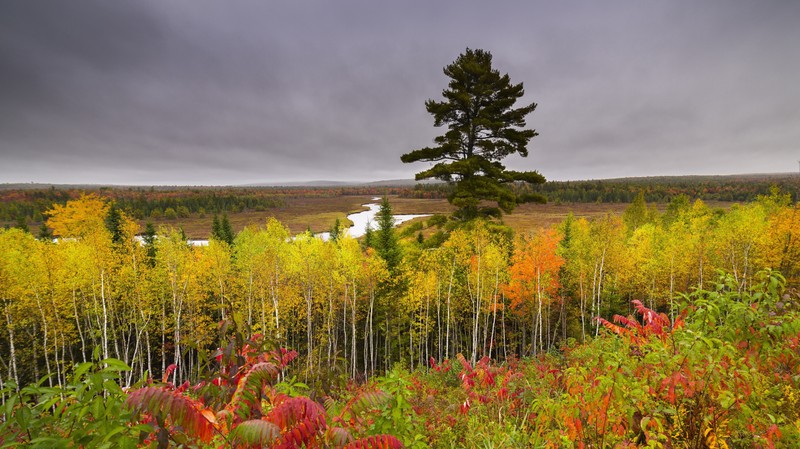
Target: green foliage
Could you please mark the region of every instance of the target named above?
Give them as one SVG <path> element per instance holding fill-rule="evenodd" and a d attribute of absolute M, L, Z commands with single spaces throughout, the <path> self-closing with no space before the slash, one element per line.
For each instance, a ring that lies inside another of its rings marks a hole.
<path fill-rule="evenodd" d="M 229 245 L 233 245 L 235 235 L 228 217 L 227 213 L 223 213 L 222 218 L 220 222 L 220 240 L 225 242 Z"/>
<path fill-rule="evenodd" d="M 387 268 L 391 274 L 396 272 L 402 258 L 402 254 L 401 249 L 398 243 L 398 238 L 394 226 L 394 220 L 392 208 L 387 197 L 383 197 L 378 213 L 376 215 L 378 229 L 370 236 L 370 242 L 382 259 L 386 261 Z"/>
<path fill-rule="evenodd" d="M 503 212 L 510 213 L 519 202 L 536 201 L 543 202 L 545 197 L 535 194 L 517 195 L 510 185 L 517 182 L 537 184 L 546 182 L 538 172 L 517 172 L 508 170 L 499 162 L 511 154 L 528 155 L 527 143 L 538 134 L 533 130 L 525 129 L 525 117 L 536 109 L 536 103 L 514 109 L 515 102 L 524 95 L 523 84 L 511 84 L 510 78 L 492 67 L 492 55 L 488 51 L 467 49 L 452 63 L 444 68 L 444 74 L 450 78 L 448 86 L 442 93 L 446 101 L 426 100 L 426 109 L 434 118 L 434 127 L 446 125 L 448 129 L 445 134 L 434 139 L 437 146 L 419 149 L 403 155 L 401 159 L 404 163 L 421 162 L 435 162 L 434 166 L 415 175 L 417 180 L 435 178 L 455 185 L 448 197 L 448 201 L 457 207 L 456 217 L 467 220 L 481 216 L 498 216 Z M 481 205 L 486 200 L 496 203 L 497 207 Z"/>
<path fill-rule="evenodd" d="M 442 228 L 447 222 L 447 216 L 440 214 L 435 214 L 427 219 L 427 226 L 432 227 Z"/>
<path fill-rule="evenodd" d="M 38 239 L 44 241 L 51 241 L 53 237 L 52 233 L 45 223 L 42 223 L 39 230 Z"/>
<path fill-rule="evenodd" d="M 117 244 L 122 243 L 123 239 L 122 222 L 122 216 L 118 208 L 112 204 L 107 213 L 105 220 L 105 225 L 111 236 L 112 242 Z"/>
<path fill-rule="evenodd" d="M 25 216 L 21 215 L 17 217 L 15 228 L 22 230 L 24 232 L 30 232 L 27 224 Z"/>
<path fill-rule="evenodd" d="M 691 207 L 690 198 L 683 193 L 672 198 L 667 207 L 667 210 L 662 218 L 665 225 L 668 226 L 674 222 L 681 216 L 689 211 Z"/>
<path fill-rule="evenodd" d="M 395 368 L 383 377 L 380 383 L 381 389 L 387 392 L 392 397 L 387 406 L 374 421 L 369 431 L 376 433 L 391 433 L 401 440 L 406 447 L 413 448 L 423 448 L 428 447 L 425 441 L 424 431 L 419 418 L 410 400 L 413 396 L 412 389 L 412 384 L 408 374 L 403 372 L 399 369 Z"/>
<path fill-rule="evenodd" d="M 2 393 L 7 398 L 1 409 L 5 418 L 0 423 L 0 441 L 5 442 L 4 447 L 61 448 L 73 447 L 92 448 L 138 448 L 139 433 L 151 429 L 146 425 L 131 425 L 132 414 L 124 407 L 125 395 L 118 383 L 120 373 L 131 369 L 118 359 L 106 359 L 96 362 L 88 362 L 77 365 L 72 372 L 71 380 L 62 387 L 44 387 L 45 379 L 17 390 L 16 384 L 4 383 Z"/>
<path fill-rule="evenodd" d="M 658 212 L 654 209 L 648 208 L 643 191 L 640 191 L 637 195 L 634 200 L 623 213 L 623 221 L 625 224 L 630 235 L 631 234 L 640 227 L 648 223 L 654 223 L 658 217 Z"/>
<path fill-rule="evenodd" d="M 423 229 L 423 223 L 419 221 L 416 221 L 403 228 L 399 235 L 400 238 L 408 238 L 414 235 Z"/>
<path fill-rule="evenodd" d="M 156 244 L 156 231 L 154 226 L 152 222 L 146 222 L 145 229 L 143 235 L 143 243 L 145 247 L 147 259 L 151 267 L 155 265 L 157 249 Z"/>
<path fill-rule="evenodd" d="M 334 242 L 338 241 L 339 239 L 342 235 L 342 230 L 341 223 L 339 218 L 336 218 L 334 224 L 331 228 L 329 232 L 330 240 Z"/>
<path fill-rule="evenodd" d="M 176 208 L 176 212 L 179 218 L 187 218 L 190 216 L 190 212 L 188 208 L 184 205 L 180 205 Z"/>
<path fill-rule="evenodd" d="M 776 186 L 795 202 L 800 196 L 800 186 L 795 175 L 788 174 L 784 175 L 694 176 L 631 178 L 584 181 L 551 181 L 531 187 L 530 191 L 544 195 L 552 202 L 573 203 L 631 203 L 640 191 L 645 191 L 645 200 L 650 203 L 667 203 L 679 196 L 686 196 L 687 200 L 701 199 L 707 201 L 746 202 L 756 201 L 759 196 L 768 196 L 772 187 Z M 443 191 L 442 186 L 430 185 L 418 188 L 417 192 L 426 192 L 429 196 L 440 195 Z"/>
<path fill-rule="evenodd" d="M 212 223 L 211 238 L 215 239 L 221 242 L 224 242 L 232 246 L 235 238 L 235 235 L 226 212 L 222 216 L 221 220 L 215 213 Z"/>
<path fill-rule="evenodd" d="M 171 207 L 167 207 L 164 211 L 164 218 L 168 220 L 176 220 L 178 217 L 177 212 Z"/>
<path fill-rule="evenodd" d="M 437 231 L 424 241 L 423 248 L 437 248 L 441 246 L 447 240 L 448 234 L 442 231 Z"/>

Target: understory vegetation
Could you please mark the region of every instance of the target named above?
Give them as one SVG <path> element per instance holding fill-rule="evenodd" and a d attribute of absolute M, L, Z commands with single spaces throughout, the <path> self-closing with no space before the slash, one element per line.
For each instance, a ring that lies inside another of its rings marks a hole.
<path fill-rule="evenodd" d="M 62 447 L 656 447 L 674 448 L 799 447 L 800 435 L 800 206 L 775 188 L 753 202 L 718 210 L 678 194 L 661 214 L 639 193 L 623 215 L 591 220 L 568 217 L 559 226 L 520 236 L 496 221 L 459 221 L 436 215 L 425 224 L 427 234 L 395 234 L 389 203 L 384 201 L 377 228 L 360 241 L 341 234 L 327 242 L 308 233 L 293 237 L 276 219 L 243 230 L 230 239 L 212 238 L 207 247 L 190 247 L 179 229 L 164 227 L 140 240 L 137 222 L 108 199 L 90 193 L 54 206 L 44 214 L 58 244 L 18 229 L 0 230 L 0 298 L 5 326 L 0 337 L 0 440 L 5 446 Z"/>

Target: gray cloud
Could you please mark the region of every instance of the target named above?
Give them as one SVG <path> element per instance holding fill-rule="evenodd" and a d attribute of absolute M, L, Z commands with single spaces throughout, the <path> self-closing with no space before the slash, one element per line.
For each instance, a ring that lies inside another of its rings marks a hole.
<path fill-rule="evenodd" d="M 538 169 L 550 179 L 576 179 L 642 175 L 789 171 L 796 169 L 800 124 L 800 46 L 800 3 L 787 1 L 629 2 L 397 2 L 345 1 L 341 2 L 175 1 L 7 1 L 0 6 L 0 182 L 231 184 L 319 179 L 369 180 L 412 176 L 425 165 L 407 166 L 398 161 L 401 153 L 428 145 L 437 132 L 422 105 L 427 98 L 438 98 L 447 81 L 440 70 L 468 46 L 493 52 L 496 66 L 526 86 L 526 100 L 540 104 L 528 122 L 542 134 L 531 142 L 529 159 L 509 158 L 507 165 L 520 169 Z"/>

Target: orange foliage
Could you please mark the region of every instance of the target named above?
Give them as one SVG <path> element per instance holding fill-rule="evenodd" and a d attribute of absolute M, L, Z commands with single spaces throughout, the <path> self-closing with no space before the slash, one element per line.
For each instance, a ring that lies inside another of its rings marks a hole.
<path fill-rule="evenodd" d="M 560 286 L 559 279 L 559 271 L 566 261 L 559 255 L 557 250 L 562 237 L 555 229 L 551 228 L 542 231 L 520 242 L 516 247 L 510 269 L 511 279 L 504 289 L 505 293 L 511 300 L 512 309 L 524 312 L 524 306 L 529 301 L 550 299 L 555 296 Z"/>

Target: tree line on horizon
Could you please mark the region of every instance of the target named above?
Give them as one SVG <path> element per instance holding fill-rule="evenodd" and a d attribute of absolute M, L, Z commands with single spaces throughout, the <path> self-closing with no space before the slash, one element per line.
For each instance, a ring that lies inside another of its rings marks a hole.
<path fill-rule="evenodd" d="M 101 195 L 115 202 L 119 208 L 138 220 L 180 219 L 190 216 L 209 216 L 225 212 L 230 214 L 245 211 L 265 211 L 286 205 L 286 197 L 293 196 L 384 195 L 388 193 L 404 198 L 445 199 L 453 189 L 445 183 L 419 183 L 412 187 L 376 188 L 345 187 L 305 189 L 301 188 L 281 189 L 269 187 L 260 188 L 226 189 L 178 187 L 165 190 L 110 188 L 96 191 Z M 752 202 L 760 195 L 768 195 L 773 186 L 789 194 L 794 202 L 800 198 L 800 177 L 751 177 L 685 177 L 627 180 L 563 181 L 550 181 L 521 191 L 531 191 L 545 196 L 550 203 L 631 203 L 641 190 L 648 203 L 666 204 L 679 195 L 686 195 L 692 200 L 731 202 Z M 31 227 L 40 226 L 45 220 L 44 212 L 56 204 L 64 204 L 69 200 L 78 198 L 87 190 L 52 188 L 53 189 L 9 190 L 0 191 L 0 222 L 9 227 L 25 225 Z"/>
<path fill-rule="evenodd" d="M 708 202 L 753 202 L 759 195 L 768 195 L 771 188 L 775 187 L 789 194 L 794 202 L 800 199 L 800 176 L 794 175 L 785 176 L 741 177 L 731 176 L 721 177 L 700 177 L 688 176 L 684 177 L 601 180 L 551 181 L 527 188 L 517 187 L 521 192 L 530 191 L 545 196 L 550 203 L 632 203 L 640 191 L 644 193 L 647 203 L 667 204 L 679 195 L 685 195 L 693 200 L 698 199 Z M 446 184 L 418 184 L 412 188 L 401 193 L 400 197 L 421 198 L 446 198 L 452 187 Z"/>

